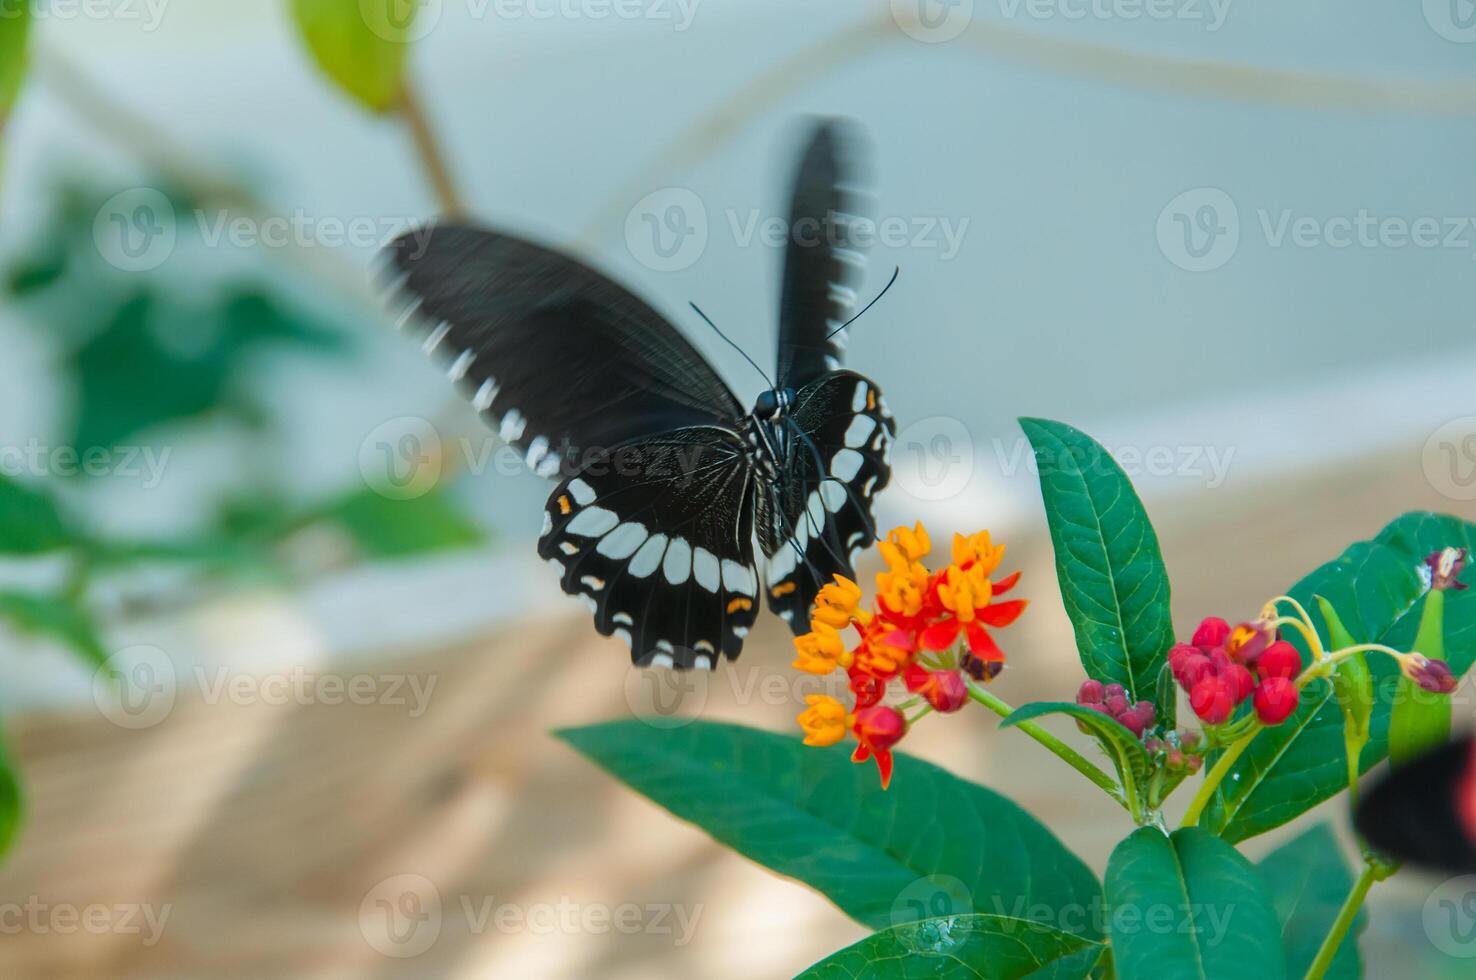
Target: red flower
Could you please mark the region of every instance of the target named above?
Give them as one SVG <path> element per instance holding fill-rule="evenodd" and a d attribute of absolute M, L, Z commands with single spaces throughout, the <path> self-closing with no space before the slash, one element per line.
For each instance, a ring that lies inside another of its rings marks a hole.
<path fill-rule="evenodd" d="M 1230 681 L 1216 674 L 1205 677 L 1197 682 L 1190 692 L 1191 707 L 1200 719 L 1210 724 L 1219 724 L 1229 719 L 1235 705 L 1235 689 Z"/>
<path fill-rule="evenodd" d="M 1302 661 L 1300 655 L 1292 644 L 1286 641 L 1277 641 L 1267 648 L 1257 661 L 1256 671 L 1263 679 L 1275 677 L 1290 679 L 1295 678 L 1302 670 Z"/>
<path fill-rule="evenodd" d="M 1282 676 L 1270 676 L 1261 682 L 1254 694 L 1254 709 L 1262 723 L 1268 725 L 1279 725 L 1295 712 L 1299 704 L 1299 690 L 1292 679 Z"/>
<path fill-rule="evenodd" d="M 883 789 L 888 788 L 893 768 L 892 748 L 907 732 L 906 718 L 897 710 L 888 706 L 878 705 L 856 711 L 853 729 L 858 745 L 851 760 L 858 763 L 874 757 L 880 774 Z"/>
<path fill-rule="evenodd" d="M 1192 639 L 1193 646 L 1207 649 L 1224 646 L 1230 637 L 1231 629 L 1227 621 L 1218 617 L 1208 617 L 1201 622 Z"/>
<path fill-rule="evenodd" d="M 913 662 L 904 670 L 903 677 L 908 692 L 922 695 L 934 709 L 942 713 L 951 713 L 960 709 L 968 701 L 967 689 L 960 672 L 956 670 L 930 671 Z"/>

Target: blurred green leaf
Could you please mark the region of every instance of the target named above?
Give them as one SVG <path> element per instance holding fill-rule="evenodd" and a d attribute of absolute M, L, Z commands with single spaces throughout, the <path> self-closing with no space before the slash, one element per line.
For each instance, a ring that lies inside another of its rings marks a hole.
<path fill-rule="evenodd" d="M 484 540 L 484 532 L 457 507 L 455 501 L 443 492 L 434 492 L 414 498 L 401 500 L 389 499 L 367 488 L 341 499 L 322 514 L 325 519 L 337 525 L 351 536 L 362 555 L 371 558 L 398 558 L 430 552 L 475 546 Z"/>
<path fill-rule="evenodd" d="M 30 21 L 30 3 L 25 1 L 0 4 L 0 125 L 2 125 L 18 94 L 28 63 L 28 40 Z"/>
<path fill-rule="evenodd" d="M 1329 824 L 1321 822 L 1275 850 L 1258 863 L 1257 868 L 1265 883 L 1281 925 L 1287 977 L 1303 977 L 1311 966 L 1352 888 L 1354 880 Z M 1352 930 L 1342 943 L 1325 976 L 1334 980 L 1357 980 L 1363 973 L 1356 937 L 1367 924 L 1367 914 L 1361 910 Z"/>
<path fill-rule="evenodd" d="M 108 656 L 89 612 L 76 600 L 63 596 L 17 592 L 0 592 L 0 618 L 6 619 L 21 632 L 61 642 L 95 666 L 103 664 Z"/>
<path fill-rule="evenodd" d="M 76 538 L 65 522 L 55 500 L 47 493 L 0 475 L 0 554 L 33 555 L 69 547 L 77 543 Z"/>
<path fill-rule="evenodd" d="M 394 108 L 401 94 L 411 32 L 420 4 L 396 0 L 291 0 L 292 11 L 300 32 L 317 64 L 333 81 L 364 106 L 376 112 L 384 112 Z"/>
<path fill-rule="evenodd" d="M 15 770 L 11 763 L 9 755 L 4 739 L 0 736 L 0 858 L 8 851 L 13 843 L 18 830 L 23 808 L 23 793 Z"/>

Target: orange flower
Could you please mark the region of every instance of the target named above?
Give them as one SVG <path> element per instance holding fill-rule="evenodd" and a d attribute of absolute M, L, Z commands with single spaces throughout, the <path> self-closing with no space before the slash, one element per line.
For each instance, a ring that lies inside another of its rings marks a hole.
<path fill-rule="evenodd" d="M 847 737 L 848 715 L 843 705 L 835 698 L 825 695 L 814 694 L 806 697 L 807 709 L 796 717 L 805 734 L 804 745 L 819 747 L 833 745 Z"/>
<path fill-rule="evenodd" d="M 862 591 L 856 583 L 840 575 L 819 590 L 811 616 L 811 632 L 795 639 L 795 669 L 825 676 L 838 668 L 846 670 L 855 713 L 848 716 L 842 703 L 823 694 L 807 697 L 808 709 L 797 717 L 808 745 L 830 745 L 844 738 L 848 729 L 858 742 L 853 759 L 859 763 L 875 757 L 885 789 L 892 772 L 891 748 L 907 733 L 909 710 L 951 712 L 960 709 L 969 698 L 969 683 L 989 681 L 1001 671 L 1006 658 L 988 631 L 1011 624 L 1027 608 L 1024 600 L 995 601 L 1018 584 L 1018 573 L 993 581 L 1006 547 L 994 544 L 987 531 L 952 537 L 952 564 L 934 575 L 922 562 L 931 551 L 931 540 L 923 524 L 893 529 L 877 547 L 888 568 L 878 575 L 874 612 L 861 607 Z M 900 679 L 913 696 L 896 707 L 880 704 L 890 684 Z M 841 631 L 854 626 L 860 638 L 850 649 Z"/>
<path fill-rule="evenodd" d="M 858 607 L 862 594 L 861 588 L 853 581 L 836 573 L 833 584 L 828 584 L 821 588 L 816 598 L 812 615 L 812 623 L 821 623 L 838 630 L 846 627 L 859 613 Z"/>
<path fill-rule="evenodd" d="M 812 632 L 796 637 L 793 642 L 798 655 L 792 666 L 801 671 L 822 676 L 830 674 L 839 667 L 850 667 L 853 658 L 835 627 L 817 620 L 812 623 Z"/>

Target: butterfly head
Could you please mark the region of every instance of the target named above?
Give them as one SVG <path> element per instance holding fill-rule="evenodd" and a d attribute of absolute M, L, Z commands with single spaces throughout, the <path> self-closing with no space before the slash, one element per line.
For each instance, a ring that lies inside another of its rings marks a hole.
<path fill-rule="evenodd" d="M 753 412 L 754 417 L 764 421 L 774 421 L 780 418 L 793 404 L 795 395 L 794 389 L 789 388 L 767 390 L 758 395 Z"/>

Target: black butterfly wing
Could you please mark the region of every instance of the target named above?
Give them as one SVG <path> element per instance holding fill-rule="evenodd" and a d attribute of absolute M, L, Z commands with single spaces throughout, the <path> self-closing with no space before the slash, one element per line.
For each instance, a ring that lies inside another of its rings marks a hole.
<path fill-rule="evenodd" d="M 890 449 L 896 426 L 877 387 L 863 376 L 846 370 L 827 374 L 798 391 L 790 415 L 794 427 L 787 461 L 778 489 L 761 488 L 757 494 L 759 542 L 765 562 L 765 582 L 770 608 L 798 634 L 808 630 L 808 612 L 818 591 L 838 573 L 854 578 L 854 554 L 872 544 L 876 533 L 871 503 L 890 478 Z"/>
<path fill-rule="evenodd" d="M 1377 851 L 1429 870 L 1461 874 L 1476 874 L 1476 739 L 1467 736 L 1440 746 L 1386 775 L 1365 792 L 1354 817 L 1357 830 Z"/>
<path fill-rule="evenodd" d="M 538 552 L 561 568 L 564 591 L 582 596 L 592 608 L 596 627 L 603 635 L 617 634 L 630 643 L 634 663 L 682 667 L 713 667 L 718 652 L 736 658 L 758 609 L 758 575 L 753 556 L 753 470 L 740 435 L 727 428 L 702 426 L 632 440 L 595 460 L 555 490 L 549 502 Z"/>
<path fill-rule="evenodd" d="M 847 332 L 834 333 L 857 311 L 857 291 L 864 277 L 866 260 L 864 248 L 871 222 L 865 216 L 870 209 L 862 137 L 852 124 L 827 120 L 815 129 L 794 178 L 780 308 L 778 375 L 781 387 L 799 388 L 840 367 Z"/>
<path fill-rule="evenodd" d="M 423 325 L 426 351 L 441 350 L 451 359 L 450 375 L 470 393 L 474 404 L 541 476 L 569 475 L 583 462 L 632 437 L 693 425 L 732 424 L 743 411 L 711 366 L 670 323 L 630 292 L 575 259 L 513 236 L 447 223 L 408 233 L 391 244 L 388 257 L 395 289 L 406 297 L 402 320 Z"/>

